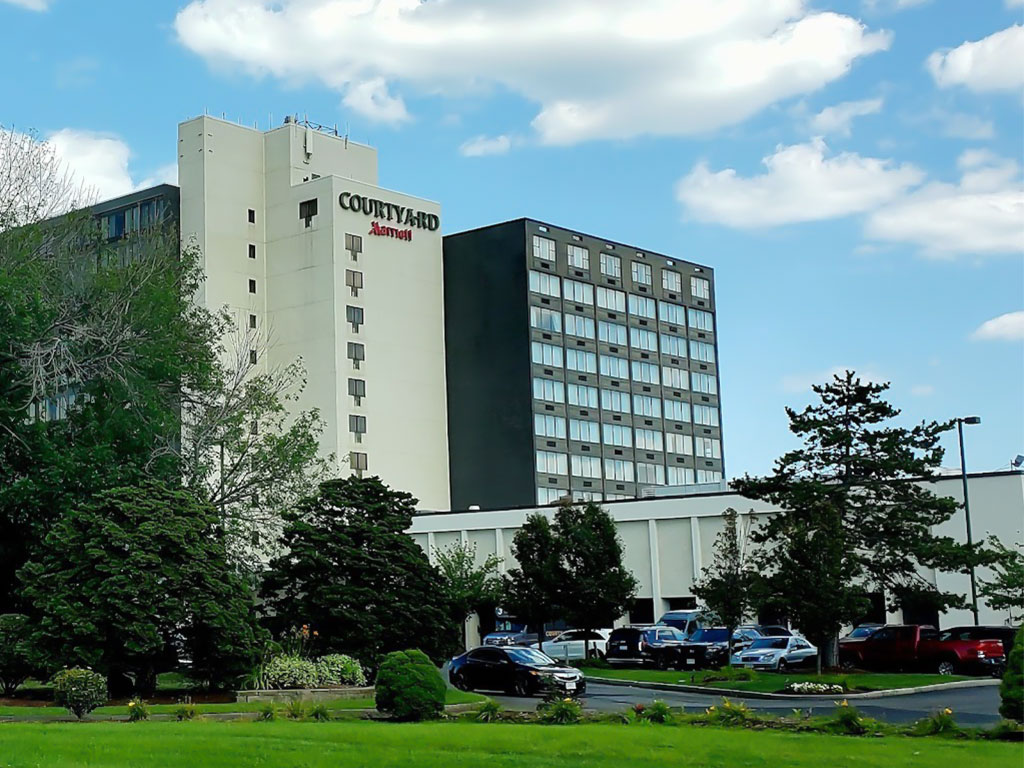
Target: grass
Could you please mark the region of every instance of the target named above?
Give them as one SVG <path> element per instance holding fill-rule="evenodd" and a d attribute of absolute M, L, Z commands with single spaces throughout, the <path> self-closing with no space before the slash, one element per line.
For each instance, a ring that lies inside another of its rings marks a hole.
<path fill-rule="evenodd" d="M 618 768 L 629 765 L 743 766 L 749 768 L 817 768 L 821 766 L 855 765 L 859 768 L 904 768 L 971 763 L 972 768 L 994 768 L 1020 764 L 1021 745 L 986 742 L 959 742 L 945 739 L 865 738 L 691 727 L 592 725 L 571 727 L 464 723 L 395 724 L 362 722 L 304 723 L 282 722 L 208 722 L 175 722 L 63 724 L 13 724 L 0 726 L 0 759 L 5 768 L 79 768 L 120 768 L 127 765 L 140 768 L 187 765 L 191 768 L 234 768 L 241 765 L 258 765 L 262 768 L 379 768 L 387 765 L 408 768 L 477 768 L 552 768 L 557 765 L 578 768 Z"/>
<path fill-rule="evenodd" d="M 821 675 L 794 673 L 780 674 L 753 671 L 753 679 L 748 681 L 734 680 L 704 682 L 703 678 L 709 674 L 714 674 L 714 670 L 706 670 L 694 673 L 679 671 L 632 668 L 593 669 L 587 668 L 585 672 L 588 678 L 595 679 L 601 678 L 645 682 L 694 684 L 717 688 L 757 692 L 781 692 L 790 682 L 815 682 L 845 685 L 850 692 L 861 692 L 914 687 L 971 679 L 966 677 L 925 674 L 895 674 L 873 673 L 828 674 Z"/>
<path fill-rule="evenodd" d="M 60 707 L 44 707 L 0 706 L 0 717 L 43 718 L 68 716 L 68 711 Z M 198 714 L 236 713 L 259 712 L 267 702 L 236 702 L 225 703 L 195 704 Z M 338 698 L 322 702 L 329 710 L 336 711 L 374 708 L 374 698 Z M 483 701 L 487 698 L 478 694 L 449 689 L 446 696 L 446 703 L 450 705 Z M 117 716 L 127 716 L 128 706 L 101 706 L 91 714 L 96 717 Z M 174 715 L 180 704 L 154 704 L 149 706 L 151 715 Z"/>

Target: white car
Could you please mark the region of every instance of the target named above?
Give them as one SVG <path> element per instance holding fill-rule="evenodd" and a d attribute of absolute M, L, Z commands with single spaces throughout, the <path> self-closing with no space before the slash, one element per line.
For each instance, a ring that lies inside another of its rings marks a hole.
<path fill-rule="evenodd" d="M 581 660 L 586 658 L 586 651 L 589 640 L 589 652 L 591 658 L 604 658 L 607 651 L 607 642 L 611 633 L 611 629 L 588 630 L 575 629 L 565 631 L 550 640 L 545 640 L 543 644 L 543 652 L 555 660 L 567 661 L 572 660 Z M 532 643 L 530 647 L 539 649 L 539 643 Z"/>
<path fill-rule="evenodd" d="M 814 665 L 818 653 L 818 649 L 801 637 L 789 636 L 787 637 L 764 637 L 754 640 L 749 647 L 732 655 L 731 665 L 782 672 L 795 667 Z"/>

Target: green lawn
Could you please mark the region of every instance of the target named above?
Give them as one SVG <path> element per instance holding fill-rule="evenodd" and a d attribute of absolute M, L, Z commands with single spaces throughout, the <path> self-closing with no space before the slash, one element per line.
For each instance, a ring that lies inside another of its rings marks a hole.
<path fill-rule="evenodd" d="M 712 687 L 757 692 L 781 692 L 789 682 L 818 682 L 841 685 L 844 680 L 850 692 L 859 692 L 913 687 L 971 679 L 966 677 L 925 674 L 888 674 L 876 673 L 824 674 L 820 676 L 812 674 L 786 674 L 754 672 L 754 679 L 747 681 L 737 680 L 702 682 L 703 672 L 691 673 L 669 670 L 665 671 L 651 669 L 631 668 L 597 669 L 585 668 L 585 673 L 589 679 L 602 678 L 648 682 L 694 684 Z"/>
<path fill-rule="evenodd" d="M 0 706 L 0 716 L 10 716 L 36 718 L 69 716 L 67 710 L 59 707 L 42 707 Z M 196 709 L 201 714 L 258 712 L 265 706 L 265 702 L 197 704 Z M 338 698 L 323 702 L 329 710 L 374 709 L 374 698 Z M 455 704 L 468 703 L 486 700 L 482 695 L 449 689 L 446 698 L 446 704 Z M 93 716 L 107 716 L 128 715 L 128 706 L 106 706 L 95 709 Z M 174 714 L 180 705 L 176 704 L 149 705 L 151 714 Z"/>
<path fill-rule="evenodd" d="M 570 727 L 460 723 L 395 724 L 364 722 L 304 723 L 207 722 L 171 723 L 16 724 L 0 726 L 0 763 L 6 768 L 102 768 L 187 766 L 191 768 L 232 768 L 258 765 L 262 768 L 387 768 L 395 765 L 404 768 L 503 768 L 545 768 L 571 766 L 575 768 L 620 768 L 637 765 L 703 767 L 793 768 L 850 765 L 885 768 L 951 766 L 969 763 L 972 768 L 1019 766 L 1024 755 L 1019 744 L 900 738 L 863 738 L 689 727 L 592 725 Z"/>

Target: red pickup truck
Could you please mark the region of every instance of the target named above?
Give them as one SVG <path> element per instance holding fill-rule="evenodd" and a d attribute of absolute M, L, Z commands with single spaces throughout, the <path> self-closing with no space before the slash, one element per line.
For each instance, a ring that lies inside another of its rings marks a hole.
<path fill-rule="evenodd" d="M 940 632 L 933 627 L 925 625 L 885 625 L 865 639 L 854 643 L 840 641 L 840 665 L 871 669 L 912 669 L 935 672 L 945 675 L 958 674 L 981 674 L 1000 676 L 1005 666 L 1005 656 L 1001 641 L 997 639 L 972 639 L 972 633 L 951 631 Z"/>

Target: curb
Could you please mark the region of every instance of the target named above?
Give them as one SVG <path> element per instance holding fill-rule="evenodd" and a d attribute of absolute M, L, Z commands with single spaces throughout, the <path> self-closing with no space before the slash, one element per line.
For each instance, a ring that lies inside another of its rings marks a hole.
<path fill-rule="evenodd" d="M 828 694 L 791 694 L 748 691 L 684 684 L 658 683 L 632 681 L 589 676 L 588 680 L 608 685 L 656 690 L 716 695 L 722 697 L 792 701 L 799 699 L 827 699 L 839 696 L 848 700 L 867 700 L 966 688 L 980 688 L 998 686 L 1000 681 L 996 679 L 985 679 L 949 682 L 910 688 L 890 689 L 860 693 Z"/>

